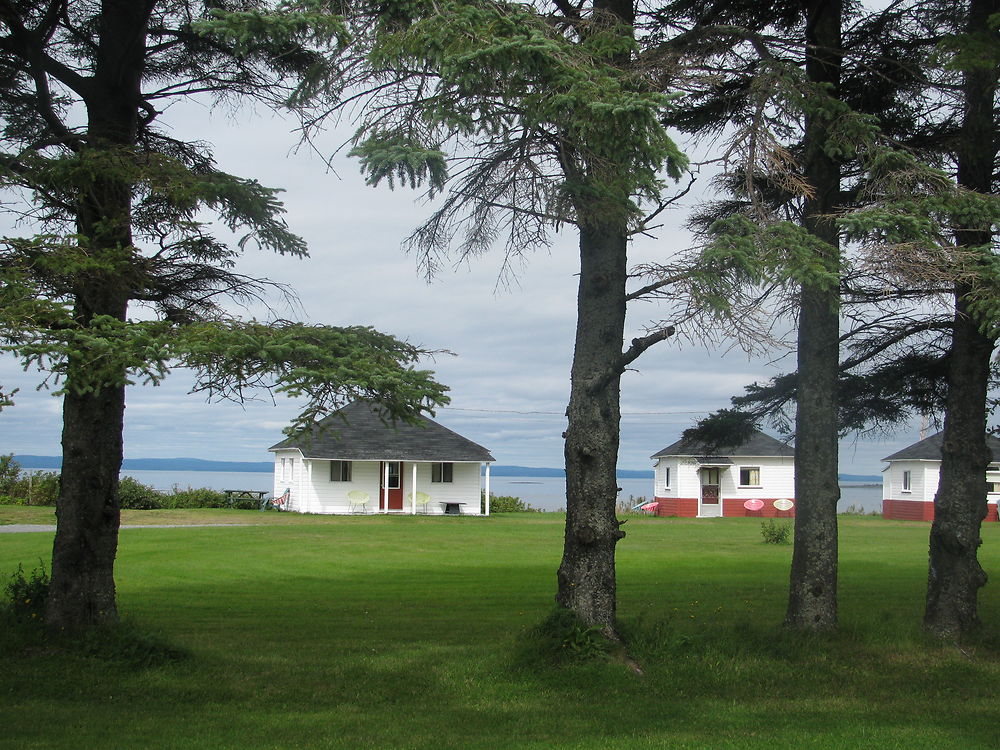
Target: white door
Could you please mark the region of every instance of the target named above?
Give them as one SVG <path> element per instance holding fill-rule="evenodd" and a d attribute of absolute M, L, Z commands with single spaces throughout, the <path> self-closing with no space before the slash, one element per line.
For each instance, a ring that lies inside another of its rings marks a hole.
<path fill-rule="evenodd" d="M 721 469 L 714 467 L 708 467 L 700 469 L 701 487 L 698 517 L 722 517 L 722 507 L 720 494 L 721 476 Z"/>

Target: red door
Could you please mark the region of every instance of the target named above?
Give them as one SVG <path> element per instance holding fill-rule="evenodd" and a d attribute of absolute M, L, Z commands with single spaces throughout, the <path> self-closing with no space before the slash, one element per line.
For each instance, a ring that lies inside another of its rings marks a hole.
<path fill-rule="evenodd" d="M 380 467 L 380 481 L 379 504 L 380 509 L 386 509 L 385 502 L 385 488 L 388 487 L 388 510 L 403 510 L 402 462 L 383 462 Z M 385 471 L 388 466 L 388 473 Z"/>

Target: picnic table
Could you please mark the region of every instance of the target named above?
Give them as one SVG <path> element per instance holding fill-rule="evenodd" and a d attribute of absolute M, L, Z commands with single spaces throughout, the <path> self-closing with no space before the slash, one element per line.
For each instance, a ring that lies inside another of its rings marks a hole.
<path fill-rule="evenodd" d="M 250 500 L 256 503 L 260 511 L 266 510 L 269 502 L 265 499 L 268 493 L 266 491 L 250 490 L 224 490 L 227 506 L 231 507 L 237 502 L 243 500 Z"/>

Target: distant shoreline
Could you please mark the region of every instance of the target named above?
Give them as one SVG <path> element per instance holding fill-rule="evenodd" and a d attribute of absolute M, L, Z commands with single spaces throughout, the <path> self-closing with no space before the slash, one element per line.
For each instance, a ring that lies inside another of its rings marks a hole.
<path fill-rule="evenodd" d="M 207 460 L 183 458 L 124 458 L 122 469 L 133 471 L 238 472 L 273 473 L 274 465 L 272 461 L 250 462 Z M 565 478 L 565 471 L 559 468 L 529 467 L 510 465 L 492 465 L 490 469 L 492 477 L 550 477 Z M 14 455 L 15 460 L 25 468 L 48 470 L 61 469 L 61 456 Z M 840 474 L 838 480 L 860 486 L 881 486 L 881 476 Z M 636 470 L 620 469 L 617 473 L 618 478 L 633 479 L 654 479 L 653 470 Z"/>

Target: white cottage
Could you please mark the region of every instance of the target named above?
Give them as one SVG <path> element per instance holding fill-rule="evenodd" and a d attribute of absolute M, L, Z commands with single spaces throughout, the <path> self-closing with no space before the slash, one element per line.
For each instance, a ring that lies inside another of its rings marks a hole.
<path fill-rule="evenodd" d="M 883 459 L 889 464 L 883 471 L 883 517 L 890 519 L 934 521 L 934 498 L 938 488 L 942 455 L 943 433 L 940 432 L 907 447 Z M 991 452 L 992 462 L 988 467 L 986 477 L 989 492 L 987 520 L 997 521 L 997 501 L 1000 496 L 1000 439 L 987 435 L 987 446 Z"/>
<path fill-rule="evenodd" d="M 657 504 L 656 514 L 662 516 L 701 517 L 794 517 L 794 451 L 792 447 L 759 431 L 755 431 L 743 445 L 728 448 L 723 456 L 697 442 L 679 440 L 651 456 L 656 461 L 654 497 Z"/>
<path fill-rule="evenodd" d="M 269 449 L 275 456 L 274 494 L 286 509 L 300 512 L 336 514 L 366 513 L 427 514 L 489 514 L 488 504 L 481 512 L 480 497 L 482 491 L 489 498 L 489 468 L 494 459 L 487 449 L 425 417 L 419 425 L 386 422 L 375 407 L 366 402 L 356 401 L 324 418 L 308 433 L 280 442 Z"/>

